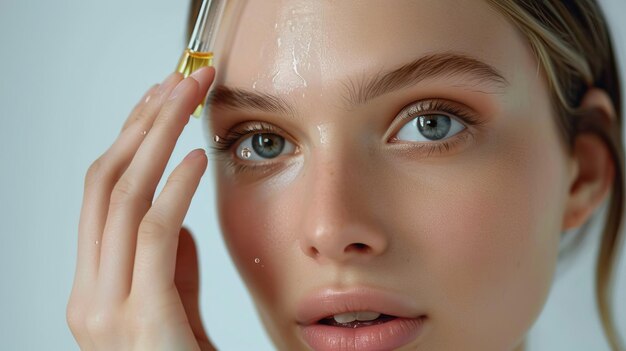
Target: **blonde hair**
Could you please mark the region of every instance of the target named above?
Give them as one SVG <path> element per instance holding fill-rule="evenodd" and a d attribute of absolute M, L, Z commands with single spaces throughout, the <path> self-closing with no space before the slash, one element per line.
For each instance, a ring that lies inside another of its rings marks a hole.
<path fill-rule="evenodd" d="M 606 222 L 602 234 L 599 253 L 597 258 L 595 282 L 596 300 L 603 329 L 612 351 L 625 351 L 616 328 L 612 307 L 613 280 L 622 238 L 621 227 L 624 217 L 624 151 L 622 145 L 622 110 L 620 84 L 614 50 L 605 17 L 595 0 L 487 0 L 489 4 L 506 16 L 527 38 L 546 76 L 552 97 L 553 106 L 561 134 L 572 151 L 576 136 L 580 133 L 595 133 L 604 140 L 611 152 L 616 172 Z M 616 118 L 611 124 L 606 124 L 592 111 L 583 111 L 578 108 L 585 93 L 591 87 L 600 88 L 607 92 L 615 106 Z M 201 0 L 191 0 L 187 32 L 190 37 L 201 4 Z"/>
<path fill-rule="evenodd" d="M 595 287 L 597 304 L 603 329 L 612 351 L 625 351 L 615 325 L 612 306 L 612 298 L 614 271 L 618 260 L 622 233 L 620 229 L 624 219 L 624 151 L 622 145 L 622 112 L 620 84 L 612 43 L 605 17 L 595 0 L 562 1 L 558 0 L 487 0 L 491 5 L 510 19 L 527 38 L 547 78 L 557 119 L 562 133 L 571 150 L 577 134 L 585 132 L 595 133 L 605 141 L 611 152 L 616 172 L 605 225 L 602 235 L 596 265 Z M 617 118 L 609 125 L 591 111 L 584 111 L 578 108 L 585 93 L 591 86 L 606 90 L 614 105 Z"/>

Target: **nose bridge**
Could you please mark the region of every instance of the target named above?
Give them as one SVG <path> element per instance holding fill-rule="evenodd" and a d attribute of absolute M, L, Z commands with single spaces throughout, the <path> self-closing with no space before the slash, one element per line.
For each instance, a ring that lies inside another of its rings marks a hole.
<path fill-rule="evenodd" d="M 388 239 L 375 224 L 375 219 L 368 210 L 375 199 L 370 199 L 365 184 L 373 184 L 373 180 L 366 177 L 376 176 L 367 172 L 367 154 L 358 152 L 359 146 L 350 143 L 348 139 L 333 138 L 327 145 L 320 145 L 312 150 L 308 161 L 305 182 L 306 193 L 304 198 L 306 202 L 306 208 L 302 218 L 302 233 L 299 238 L 301 248 L 305 254 L 320 262 L 328 262 L 345 263 L 349 261 L 363 261 L 382 254 L 388 246 Z"/>

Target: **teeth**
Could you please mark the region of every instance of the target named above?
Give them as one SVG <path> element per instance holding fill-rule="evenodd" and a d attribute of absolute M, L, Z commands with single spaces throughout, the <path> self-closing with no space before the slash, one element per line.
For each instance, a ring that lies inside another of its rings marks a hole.
<path fill-rule="evenodd" d="M 338 314 L 334 315 L 334 318 L 337 323 L 349 323 L 355 321 L 357 318 L 357 313 L 355 312 L 350 312 L 346 313 Z"/>
<path fill-rule="evenodd" d="M 358 312 L 350 312 L 339 314 L 333 316 L 337 323 L 348 323 L 352 322 L 356 320 L 363 321 L 370 321 L 379 318 L 381 314 L 376 312 L 366 311 L 362 311 Z"/>
<path fill-rule="evenodd" d="M 356 315 L 357 320 L 363 321 L 367 321 L 374 320 L 380 317 L 381 314 L 376 312 L 363 311 L 361 312 L 357 312 L 357 317 Z"/>

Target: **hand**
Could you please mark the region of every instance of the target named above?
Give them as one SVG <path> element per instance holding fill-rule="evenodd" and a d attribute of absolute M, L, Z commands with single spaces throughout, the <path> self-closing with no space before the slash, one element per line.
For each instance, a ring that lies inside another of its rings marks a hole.
<path fill-rule="evenodd" d="M 71 295 L 67 305 L 67 321 L 74 336 L 82 350 L 214 350 L 202 325 L 198 307 L 198 271 L 195 245 L 192 235 L 181 225 L 208 162 L 205 154 L 201 149 L 192 151 L 173 171 L 162 191 L 153 203 L 154 194 L 177 140 L 194 110 L 205 96 L 216 74 L 213 67 L 199 69 L 185 80 L 180 73 L 173 73 L 162 84 L 153 86 L 135 107 L 112 146 L 90 166 L 85 177 L 84 194 L 79 223 L 77 266 Z"/>

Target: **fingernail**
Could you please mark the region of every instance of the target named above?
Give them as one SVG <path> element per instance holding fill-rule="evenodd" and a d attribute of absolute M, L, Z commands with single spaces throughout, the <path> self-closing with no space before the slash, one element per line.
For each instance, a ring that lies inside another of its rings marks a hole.
<path fill-rule="evenodd" d="M 198 158 L 202 155 L 206 155 L 206 153 L 204 149 L 200 148 L 201 149 L 196 149 L 190 152 L 185 158 L 185 160 L 191 159 Z"/>
<path fill-rule="evenodd" d="M 196 80 L 198 82 L 201 75 L 203 70 L 208 69 L 207 65 L 194 71 L 190 76 Z"/>

